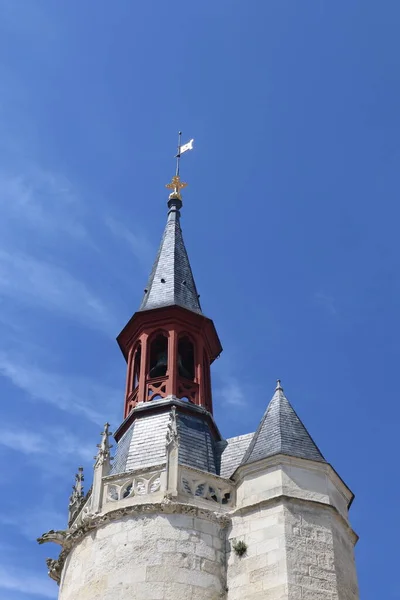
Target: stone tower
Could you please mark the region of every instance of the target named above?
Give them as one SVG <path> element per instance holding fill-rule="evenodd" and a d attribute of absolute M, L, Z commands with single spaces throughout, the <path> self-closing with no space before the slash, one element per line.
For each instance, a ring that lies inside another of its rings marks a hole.
<path fill-rule="evenodd" d="M 224 440 L 214 420 L 211 390 L 210 367 L 222 350 L 213 322 L 203 315 L 180 226 L 181 195 L 177 176 L 168 203 L 168 220 L 141 305 L 117 338 L 127 365 L 124 419 L 114 434 L 116 444 L 114 460 L 110 460 L 109 425 L 105 424 L 95 461 L 92 488 L 84 495 L 82 468 L 78 472 L 70 501 L 67 529 L 45 533 L 38 542 L 52 541 L 62 546 L 58 559 L 47 559 L 49 574 L 59 585 L 59 600 L 355 600 L 359 599 L 353 551 L 357 538 L 348 521 L 348 510 L 354 495 L 323 456 L 285 396 L 280 381 L 256 432 Z"/>

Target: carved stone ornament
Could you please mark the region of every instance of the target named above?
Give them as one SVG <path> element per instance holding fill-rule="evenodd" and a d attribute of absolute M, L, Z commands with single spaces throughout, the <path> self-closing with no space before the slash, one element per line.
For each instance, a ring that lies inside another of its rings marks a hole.
<path fill-rule="evenodd" d="M 104 429 L 101 434 L 101 443 L 96 445 L 99 449 L 97 455 L 93 458 L 95 458 L 95 467 L 103 465 L 106 460 L 111 460 L 110 451 L 113 446 L 109 444 L 109 438 L 112 434 L 109 430 L 110 424 L 105 422 Z"/>
<path fill-rule="evenodd" d="M 75 476 L 75 483 L 72 489 L 73 490 L 69 500 L 69 505 L 70 507 L 80 502 L 84 495 L 83 486 L 84 477 L 83 472 L 83 467 L 79 467 L 78 472 Z"/>
<path fill-rule="evenodd" d="M 84 495 L 83 483 L 84 479 L 83 471 L 83 467 L 79 467 L 78 472 L 75 476 L 75 483 L 72 489 L 72 493 L 69 500 L 69 519 L 68 517 L 69 524 L 73 522 L 80 510 L 85 500 Z"/>
<path fill-rule="evenodd" d="M 48 558 L 47 557 L 46 562 L 48 569 L 48 574 L 50 578 L 51 578 L 59 584 L 60 582 L 62 567 L 57 559 Z"/>
<path fill-rule="evenodd" d="M 203 500 L 213 501 L 222 505 L 231 506 L 233 502 L 233 495 L 234 497 L 232 486 L 228 487 L 226 484 L 221 486 L 216 484 L 216 478 L 212 479 L 206 477 L 202 478 L 196 477 L 190 477 L 188 473 L 184 473 L 184 476 L 181 477 L 180 491 L 187 495 L 205 499 Z"/>
<path fill-rule="evenodd" d="M 179 446 L 179 437 L 177 425 L 176 407 L 172 406 L 169 417 L 170 416 L 167 428 L 166 439 L 166 446 L 174 445 Z"/>
<path fill-rule="evenodd" d="M 159 491 L 161 487 L 161 471 L 154 471 L 145 475 L 126 477 L 122 480 L 112 482 L 107 484 L 105 496 L 105 503 L 121 500 L 135 496 L 148 495 Z"/>
<path fill-rule="evenodd" d="M 64 545 L 68 532 L 68 530 L 51 530 L 48 532 L 43 534 L 41 537 L 37 538 L 38 544 L 42 544 L 50 542 L 58 544 L 62 546 Z"/>

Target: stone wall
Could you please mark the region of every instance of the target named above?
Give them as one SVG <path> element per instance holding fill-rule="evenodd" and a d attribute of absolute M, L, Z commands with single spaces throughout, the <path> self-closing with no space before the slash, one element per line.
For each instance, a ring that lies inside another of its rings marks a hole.
<path fill-rule="evenodd" d="M 307 504 L 302 505 L 296 501 L 286 502 L 284 513 L 285 517 L 287 557 L 288 581 L 293 593 L 289 598 L 307 600 L 359 600 L 353 549 L 355 540 L 355 535 L 341 518 L 333 511 L 317 505 Z"/>
<path fill-rule="evenodd" d="M 283 505 L 279 505 L 251 510 L 242 516 L 235 516 L 232 520 L 232 528 L 228 535 L 229 553 L 227 574 L 228 600 L 270 600 L 287 599 L 287 577 L 285 541 L 285 518 Z M 239 540 L 245 541 L 248 550 L 245 555 L 241 557 L 237 556 L 233 548 L 234 543 Z"/>
<path fill-rule="evenodd" d="M 243 514 L 233 517 L 231 530 L 228 537 L 230 547 L 227 576 L 228 600 L 359 600 L 353 550 L 355 535 L 343 520 L 332 508 L 313 502 L 306 502 L 295 499 L 283 499 L 269 506 L 260 505 L 257 509 L 250 509 Z M 236 555 L 233 546 L 237 540 L 243 540 L 247 546 L 247 553 L 242 558 Z"/>
<path fill-rule="evenodd" d="M 59 600 L 174 600 L 218 600 L 226 596 L 224 539 L 225 533 L 218 524 L 207 519 L 177 514 L 133 516 L 111 522 L 85 536 L 70 553 L 65 564 L 61 581 Z"/>
<path fill-rule="evenodd" d="M 106 489 L 102 514 L 85 516 L 64 539 L 64 555 L 57 564 L 50 566 L 56 579 L 62 570 L 59 600 L 222 600 L 359 600 L 353 550 L 357 538 L 348 522 L 347 506 L 353 496 L 329 465 L 280 456 L 241 467 L 235 483 L 188 467 L 175 467 L 175 500 L 163 501 L 169 488 L 163 467 L 138 473 L 134 472 L 105 478 Z M 240 558 L 234 550 L 234 544 L 240 540 L 244 541 L 248 551 Z M 80 535 L 79 528 L 85 532 L 83 537 L 73 545 Z M 171 460 L 168 468 L 174 473 Z"/>

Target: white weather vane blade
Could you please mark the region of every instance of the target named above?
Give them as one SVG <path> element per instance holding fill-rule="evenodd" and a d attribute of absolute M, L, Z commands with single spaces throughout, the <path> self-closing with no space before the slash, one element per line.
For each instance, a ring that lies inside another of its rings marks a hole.
<path fill-rule="evenodd" d="M 194 139 L 191 139 L 189 142 L 179 147 L 179 153 L 180 155 L 189 150 L 192 150 L 193 148 Z"/>

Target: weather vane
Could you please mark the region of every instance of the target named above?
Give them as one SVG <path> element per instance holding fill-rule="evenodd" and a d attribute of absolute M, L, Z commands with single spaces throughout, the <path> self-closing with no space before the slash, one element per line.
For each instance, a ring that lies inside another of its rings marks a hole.
<path fill-rule="evenodd" d="M 180 190 L 186 187 L 187 183 L 181 181 L 179 173 L 180 171 L 180 159 L 182 154 L 189 150 L 193 150 L 193 145 L 194 139 L 192 139 L 187 143 L 182 146 L 181 141 L 182 132 L 179 132 L 178 137 L 178 148 L 176 156 L 177 161 L 176 164 L 176 172 L 170 183 L 166 185 L 167 188 L 173 190 L 170 195 L 170 199 L 175 198 L 182 200 Z"/>

